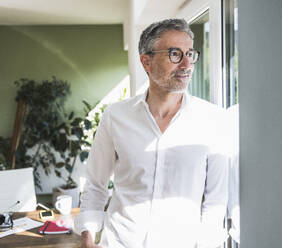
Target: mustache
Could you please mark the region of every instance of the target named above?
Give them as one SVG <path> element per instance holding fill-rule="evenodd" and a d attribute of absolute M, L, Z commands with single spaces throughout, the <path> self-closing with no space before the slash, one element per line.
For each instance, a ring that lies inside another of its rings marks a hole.
<path fill-rule="evenodd" d="M 187 75 L 188 77 L 192 74 L 192 70 L 190 69 L 186 69 L 188 70 L 178 70 L 172 73 L 172 76 L 180 76 Z"/>

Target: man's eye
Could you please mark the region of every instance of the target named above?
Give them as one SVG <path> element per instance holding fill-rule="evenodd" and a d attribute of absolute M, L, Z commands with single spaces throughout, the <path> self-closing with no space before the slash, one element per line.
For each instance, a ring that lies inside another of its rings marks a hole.
<path fill-rule="evenodd" d="M 191 52 L 188 52 L 187 55 L 189 57 L 193 57 L 193 53 L 194 54 L 191 50 Z"/>
<path fill-rule="evenodd" d="M 171 56 L 176 56 L 174 57 L 180 56 L 180 53 L 177 51 L 172 51 L 171 54 Z"/>

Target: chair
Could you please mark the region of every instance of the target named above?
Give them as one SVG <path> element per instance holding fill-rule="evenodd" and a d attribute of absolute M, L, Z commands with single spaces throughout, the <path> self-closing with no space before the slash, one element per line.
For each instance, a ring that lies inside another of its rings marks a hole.
<path fill-rule="evenodd" d="M 31 211 L 35 210 L 37 205 L 36 202 L 35 188 L 34 183 L 33 172 L 33 168 L 26 168 L 22 169 L 17 169 L 2 171 L 0 171 L 0 213 L 9 211 L 14 212 L 20 212 Z"/>

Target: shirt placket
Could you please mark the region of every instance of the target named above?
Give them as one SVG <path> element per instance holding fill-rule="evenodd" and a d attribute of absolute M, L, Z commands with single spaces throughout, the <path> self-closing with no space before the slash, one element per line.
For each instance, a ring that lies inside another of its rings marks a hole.
<path fill-rule="evenodd" d="M 144 105 L 146 112 L 147 117 L 151 127 L 153 130 L 157 138 L 156 140 L 155 149 L 155 154 L 156 158 L 154 168 L 154 178 L 152 188 L 151 206 L 149 215 L 150 219 L 148 225 L 148 231 L 146 236 L 145 247 L 151 247 L 151 240 L 155 229 L 155 225 L 156 215 L 158 211 L 158 205 L 160 204 L 160 200 L 162 196 L 163 178 L 162 171 L 162 167 L 164 160 L 164 152 L 162 148 L 162 134 L 149 109 L 148 105 L 144 102 Z"/>
<path fill-rule="evenodd" d="M 156 159 L 155 172 L 154 183 L 152 201 L 152 212 L 154 212 L 155 205 L 154 207 L 155 202 L 159 202 L 155 200 L 160 200 L 162 197 L 164 183 L 163 180 L 163 174 L 164 158 L 165 152 L 162 145 L 163 136 L 161 136 L 157 139 L 156 148 Z"/>
<path fill-rule="evenodd" d="M 154 180 L 152 196 L 151 202 L 150 217 L 150 222 L 149 229 L 147 235 L 147 240 L 146 244 L 147 244 L 146 248 L 148 247 L 152 247 L 152 240 L 154 240 L 154 236 L 160 227 L 159 225 L 158 227 L 159 219 L 159 212 L 162 202 L 164 186 L 164 174 L 165 154 L 165 150 L 163 146 L 163 135 L 160 135 L 157 140 L 156 145 L 156 160 L 155 169 Z"/>
<path fill-rule="evenodd" d="M 166 172 L 165 163 L 165 157 L 166 147 L 165 143 L 167 138 L 170 132 L 169 130 L 175 121 L 179 116 L 182 109 L 179 110 L 171 121 L 169 126 L 165 132 L 166 133 L 161 133 L 161 132 L 149 109 L 148 105 L 145 102 L 145 108 L 150 120 L 151 126 L 157 136 L 155 151 L 156 157 L 154 177 L 152 192 L 151 206 L 150 211 L 150 218 L 147 235 L 146 237 L 145 248 L 151 248 L 155 241 L 152 241 L 155 239 L 154 235 L 159 231 L 158 229 L 164 227 L 159 226 L 160 220 L 159 212 L 162 204 L 162 200 L 164 196 L 164 192 L 165 186 L 164 177 Z"/>

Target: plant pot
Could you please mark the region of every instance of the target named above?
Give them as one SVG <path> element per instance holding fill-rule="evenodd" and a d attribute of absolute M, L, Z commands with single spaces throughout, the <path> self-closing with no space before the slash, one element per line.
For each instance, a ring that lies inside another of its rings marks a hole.
<path fill-rule="evenodd" d="M 55 206 L 55 203 L 58 196 L 63 195 L 70 195 L 72 198 L 72 208 L 76 208 L 79 207 L 79 187 L 72 188 L 70 189 L 65 189 L 62 185 L 61 187 L 57 187 L 53 189 L 53 193 L 52 200 L 53 206 Z"/>

